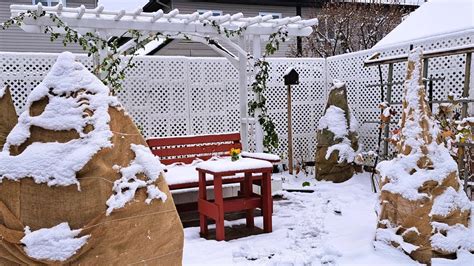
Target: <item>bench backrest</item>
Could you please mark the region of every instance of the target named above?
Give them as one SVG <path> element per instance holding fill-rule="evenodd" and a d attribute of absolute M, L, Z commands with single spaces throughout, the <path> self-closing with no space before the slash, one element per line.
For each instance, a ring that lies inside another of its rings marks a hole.
<path fill-rule="evenodd" d="M 154 155 L 159 157 L 161 162 L 166 165 L 178 162 L 182 162 L 188 164 L 197 158 L 205 160 L 215 156 L 229 155 L 231 148 L 242 149 L 240 133 L 226 133 L 224 134 L 203 135 L 195 136 L 169 137 L 157 138 L 151 138 L 147 140 L 147 143 Z"/>

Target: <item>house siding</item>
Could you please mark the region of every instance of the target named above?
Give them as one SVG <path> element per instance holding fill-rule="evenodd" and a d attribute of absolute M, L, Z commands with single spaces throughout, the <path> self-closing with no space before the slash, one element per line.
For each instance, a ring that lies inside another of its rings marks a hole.
<path fill-rule="evenodd" d="M 0 27 L 0 51 L 13 52 L 44 52 L 55 53 L 65 51 L 69 51 L 77 53 L 83 53 L 83 50 L 77 45 L 69 45 L 65 48 L 60 40 L 51 43 L 49 35 L 38 33 L 28 33 L 13 25 L 9 30 L 2 30 Z M 0 22 L 7 21 L 10 17 L 10 5 L 15 4 L 21 4 L 32 5 L 32 0 L 17 0 L 13 1 L 9 0 L 0 0 Z M 95 8 L 97 0 L 67 0 L 66 2 L 68 7 L 77 7 L 83 4 L 88 8 Z"/>
<path fill-rule="evenodd" d="M 259 12 L 281 13 L 283 17 L 296 16 L 296 7 L 280 6 L 260 5 L 236 4 L 218 3 L 204 2 L 189 0 L 174 0 L 172 8 L 180 9 L 179 10 L 181 14 L 193 13 L 199 10 L 220 10 L 224 14 L 233 14 L 241 12 L 247 17 L 259 16 Z M 185 41 L 175 41 L 168 45 L 157 53 L 159 55 L 173 55 L 196 56 L 220 56 L 205 45 L 200 43 Z M 290 50 L 290 46 L 295 43 L 296 38 L 292 38 L 281 45 L 279 50 L 272 56 L 279 57 L 287 56 Z M 262 46 L 263 48 L 267 38 L 262 36 Z M 230 47 L 225 47 L 231 51 L 234 52 Z M 249 42 L 248 47 L 252 47 Z"/>

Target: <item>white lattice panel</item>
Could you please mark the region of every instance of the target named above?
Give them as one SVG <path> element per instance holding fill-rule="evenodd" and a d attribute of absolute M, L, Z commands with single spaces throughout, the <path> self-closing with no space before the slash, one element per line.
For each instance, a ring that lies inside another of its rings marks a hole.
<path fill-rule="evenodd" d="M 222 58 L 152 57 L 138 57 L 135 62 L 137 67 L 129 70 L 124 85 L 124 89 L 118 96 L 145 136 L 170 136 L 238 131 L 240 126 L 238 73 L 229 62 Z M 379 121 L 380 88 L 376 87 L 369 88 L 365 86 L 379 82 L 378 67 L 363 68 L 363 60 L 374 52 L 363 51 L 324 59 L 278 58 L 270 59 L 270 73 L 269 88 L 266 93 L 269 111 L 276 125 L 281 144 L 275 153 L 286 156 L 287 146 L 287 119 L 286 88 L 283 84 L 282 76 L 289 67 L 294 67 L 300 74 L 300 85 L 292 86 L 292 93 L 294 153 L 295 159 L 313 160 L 315 150 L 315 134 L 317 124 L 323 113 L 329 87 L 328 83 L 334 78 L 347 82 L 349 102 L 360 125 L 359 135 L 365 151 L 375 150 L 377 146 L 378 129 L 377 124 L 363 123 L 367 121 Z M 11 86 L 15 105 L 18 112 L 23 112 L 27 95 L 42 79 L 49 70 L 56 59 L 56 54 L 0 53 L 0 84 L 7 84 Z M 459 97 L 462 91 L 464 76 L 464 56 L 454 56 L 434 59 L 430 61 L 429 75 L 446 79 L 434 83 L 434 99 L 445 99 L 450 91 Z M 471 33 L 427 41 L 417 44 L 431 50 L 473 43 L 474 34 Z M 404 81 L 405 64 L 396 64 L 394 68 L 394 81 Z M 383 51 L 383 56 L 395 55 L 408 52 L 408 47 L 398 47 Z M 402 86 L 398 85 L 393 87 L 393 101 L 401 101 Z M 85 56 L 79 56 L 78 60 L 91 69 L 91 60 Z M 382 70 L 384 82 L 387 78 L 387 67 L 383 66 Z M 254 141 L 250 137 L 250 147 L 254 147 Z"/>

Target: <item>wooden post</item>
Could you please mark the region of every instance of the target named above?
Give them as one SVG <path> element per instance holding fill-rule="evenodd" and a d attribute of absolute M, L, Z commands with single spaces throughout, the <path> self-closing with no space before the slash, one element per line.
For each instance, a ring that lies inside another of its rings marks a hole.
<path fill-rule="evenodd" d="M 386 97 L 386 101 L 390 107 L 391 103 L 392 92 L 393 74 L 393 63 L 390 63 L 388 67 L 387 91 Z M 389 145 L 388 139 L 390 130 L 390 121 L 389 119 L 385 126 L 384 131 L 384 147 L 383 151 L 382 158 L 387 159 L 388 155 Z"/>
<path fill-rule="evenodd" d="M 292 136 L 292 124 L 291 122 L 292 118 L 292 114 L 291 109 L 292 111 L 291 102 L 291 85 L 287 85 L 287 106 L 288 112 L 287 110 L 288 116 L 287 114 L 288 126 L 288 160 L 289 174 L 293 175 L 293 156 L 292 149 L 293 151 Z"/>
<path fill-rule="evenodd" d="M 464 189 L 467 193 L 468 181 L 468 177 L 466 163 L 464 160 L 466 149 L 464 145 L 460 145 L 458 148 L 458 167 L 460 174 L 462 170 L 464 181 Z M 469 97 L 470 78 L 471 70 L 472 56 L 472 52 L 466 53 L 465 74 L 464 85 L 463 90 L 462 97 L 466 99 Z M 461 112 L 461 120 L 467 117 L 468 106 L 468 102 L 463 102 Z M 469 151 L 469 147 L 467 150 Z"/>

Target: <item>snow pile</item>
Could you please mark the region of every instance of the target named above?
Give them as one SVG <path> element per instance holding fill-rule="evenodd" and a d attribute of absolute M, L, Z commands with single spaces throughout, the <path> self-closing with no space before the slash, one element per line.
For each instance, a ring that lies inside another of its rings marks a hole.
<path fill-rule="evenodd" d="M 455 253 L 461 250 L 471 251 L 474 250 L 474 226 L 467 227 L 461 224 L 457 224 L 450 226 L 444 223 L 432 222 L 433 227 L 437 232 L 431 236 L 431 243 L 434 248 L 447 252 L 451 253 Z M 473 218 L 471 214 L 471 223 Z"/>
<path fill-rule="evenodd" d="M 415 245 L 405 242 L 402 236 L 401 235 L 397 235 L 396 232 L 399 228 L 386 228 L 384 229 L 378 229 L 376 232 L 376 239 L 383 242 L 388 245 L 392 245 L 394 243 L 398 244 L 401 249 L 409 254 L 410 253 L 418 249 L 419 247 Z M 408 231 L 417 231 L 417 229 L 413 227 L 407 230 Z"/>
<path fill-rule="evenodd" d="M 76 173 L 102 148 L 111 147 L 110 139 L 112 135 L 108 124 L 110 119 L 108 112 L 108 107 L 118 105 L 117 99 L 109 94 L 109 89 L 80 63 L 75 62 L 75 56 L 67 51 L 60 55 L 50 71 L 42 82 L 32 91 L 27 100 L 27 110 L 20 115 L 18 123 L 8 136 L 3 150 L 0 154 L 0 183 L 3 179 L 18 180 L 25 177 L 32 177 L 36 183 L 46 183 L 50 186 L 66 186 L 79 183 L 76 178 Z M 62 131 L 75 130 L 80 137 L 64 143 L 56 142 L 43 143 L 37 142 L 30 144 L 21 154 L 14 156 L 10 154 L 10 148 L 25 143 L 31 135 L 31 127 L 37 127 L 53 131 Z M 29 115 L 32 104 L 45 98 L 49 101 L 43 112 L 35 116 Z M 92 128 L 88 133 L 86 127 Z"/>
<path fill-rule="evenodd" d="M 462 212 L 470 210 L 471 204 L 469 200 L 466 196 L 464 191 L 460 188 L 457 192 L 453 187 L 448 187 L 442 194 L 435 198 L 431 211 L 430 215 L 437 215 L 445 217 L 452 213 L 453 211 L 458 210 Z"/>
<path fill-rule="evenodd" d="M 345 112 L 344 110 L 338 107 L 331 105 L 327 109 L 324 115 L 320 118 L 317 130 L 318 129 L 321 130 L 326 129 L 332 132 L 336 139 L 342 139 L 348 135 L 348 129 L 346 121 Z"/>
<path fill-rule="evenodd" d="M 153 155 L 148 147 L 141 145 L 131 144 L 131 149 L 135 154 L 135 158 L 128 167 L 121 168 L 117 166 L 114 167 L 120 171 L 122 177 L 114 182 L 113 190 L 114 194 L 112 194 L 106 203 L 108 207 L 106 214 L 110 215 L 114 209 L 122 208 L 127 203 L 134 199 L 137 189 L 146 187 L 148 196 L 145 203 L 150 204 L 153 199 L 160 199 L 164 202 L 167 198 L 166 194 L 159 190 L 159 188 L 154 184 L 159 177 L 163 170 L 161 163 L 158 158 Z M 139 174 L 145 175 L 146 180 L 139 179 Z"/>
<path fill-rule="evenodd" d="M 90 236 L 88 235 L 77 238 L 81 231 L 82 230 L 72 230 L 67 222 L 65 222 L 50 228 L 45 228 L 34 231 L 31 231 L 29 227 L 25 227 L 25 236 L 21 239 L 21 243 L 25 245 L 24 249 L 27 255 L 38 260 L 61 261 L 65 261 L 76 253 L 81 247 L 85 245 Z"/>
<path fill-rule="evenodd" d="M 350 112 L 349 127 L 348 129 L 345 111 L 337 106 L 331 105 L 326 110 L 325 114 L 320 118 L 317 129 L 320 130 L 326 129 L 334 134 L 334 140 L 339 140 L 340 142 L 329 147 L 325 156 L 326 160 L 328 160 L 333 152 L 338 151 L 339 158 L 337 163 L 341 163 L 345 161 L 349 163 L 353 162 L 356 156 L 358 151 L 354 151 L 351 145 L 351 142 L 348 137 L 350 132 L 356 132 L 358 128 L 358 123 L 354 116 Z M 342 88 L 345 84 L 342 82 L 335 82 L 335 86 L 341 86 L 335 88 Z"/>

